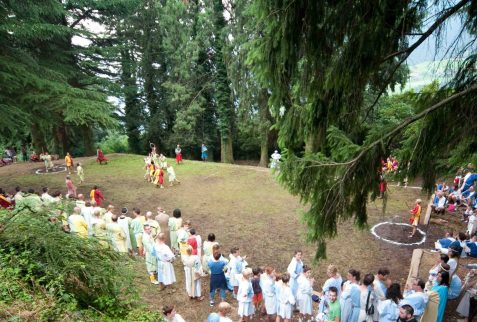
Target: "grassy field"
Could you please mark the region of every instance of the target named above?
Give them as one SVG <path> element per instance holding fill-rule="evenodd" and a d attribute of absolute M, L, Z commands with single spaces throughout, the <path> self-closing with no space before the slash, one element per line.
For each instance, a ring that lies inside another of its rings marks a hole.
<path fill-rule="evenodd" d="M 302 206 L 297 197 L 291 195 L 279 185 L 268 169 L 191 161 L 186 160 L 183 165 L 174 167 L 181 184 L 170 188 L 158 189 L 145 182 L 142 157 L 134 155 L 110 155 L 110 164 L 101 166 L 91 158 L 80 159 L 85 168 L 86 182 L 77 188 L 80 193 L 88 194 L 93 184 L 97 184 L 103 192 L 107 202 L 119 207 L 138 207 L 144 212 L 162 206 L 171 215 L 173 208 L 181 208 L 183 218 L 192 220 L 192 225 L 204 239 L 212 231 L 227 254 L 232 245 L 240 247 L 242 255 L 246 255 L 251 266 L 273 265 L 278 271 L 285 271 L 295 249 L 303 249 L 305 262 L 311 263 L 315 248 L 304 240 L 305 228 L 301 220 Z M 338 237 L 328 242 L 328 259 L 312 265 L 316 283 L 314 288 L 319 289 L 326 278 L 326 267 L 331 263 L 335 264 L 344 275 L 349 268 L 356 268 L 364 273 L 375 272 L 382 266 L 390 267 L 393 280 L 401 282 L 405 281 L 413 247 L 387 244 L 373 237 L 368 230 L 360 231 L 353 227 L 352 222 L 342 222 L 339 227 Z M 175 292 L 171 295 L 160 292 L 158 287 L 149 284 L 142 259 L 137 259 L 137 280 L 144 302 L 152 309 L 159 310 L 165 304 L 175 304 L 178 312 L 189 322 L 205 321 L 206 316 L 215 309 L 210 308 L 207 301 L 199 303 L 190 301 L 185 292 L 183 281 L 183 269 L 180 261 L 176 261 L 175 270 L 178 281 Z M 65 173 L 38 175 L 34 174 L 34 170 L 41 167 L 40 163 L 27 163 L 0 168 L 0 187 L 11 190 L 18 185 L 25 189 L 32 187 L 39 191 L 42 186 L 48 186 L 51 191 L 60 190 L 65 191 Z M 407 222 L 409 207 L 417 197 L 423 197 L 418 189 L 391 187 L 385 214 L 381 212 L 381 200 L 369 204 L 369 225 L 388 220 Z M 208 281 L 206 277 L 202 284 L 203 290 L 208 293 Z M 441 233 L 440 228 L 433 228 L 435 236 Z M 73 180 L 77 183 L 77 177 L 73 174 Z"/>

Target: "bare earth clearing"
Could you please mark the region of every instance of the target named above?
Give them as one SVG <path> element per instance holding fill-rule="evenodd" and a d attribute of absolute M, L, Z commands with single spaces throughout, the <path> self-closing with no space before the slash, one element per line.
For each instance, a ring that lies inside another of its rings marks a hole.
<path fill-rule="evenodd" d="M 74 160 L 82 162 L 85 169 L 86 183 L 78 187 L 78 191 L 87 195 L 94 183 L 100 187 L 108 203 L 115 205 L 117 210 L 121 207 L 139 207 L 143 212 L 163 206 L 170 215 L 175 207 L 182 208 L 183 218 L 190 219 L 200 235 L 204 238 L 211 232 L 215 233 L 226 254 L 232 246 L 239 246 L 251 266 L 273 265 L 278 271 L 285 271 L 295 249 L 303 249 L 305 262 L 311 263 L 314 253 L 314 246 L 305 242 L 305 228 L 300 219 L 303 207 L 297 197 L 292 196 L 278 184 L 269 170 L 261 168 L 196 162 L 186 160 L 184 165 L 174 166 L 181 184 L 172 188 L 157 189 L 143 180 L 143 157 L 134 155 L 110 155 L 110 164 L 101 166 L 94 162 L 94 158 L 79 158 Z M 328 242 L 328 259 L 313 265 L 313 270 L 316 281 L 315 288 L 319 289 L 326 278 L 326 267 L 333 262 L 344 276 L 348 268 L 356 268 L 364 273 L 374 272 L 383 265 L 390 268 L 393 279 L 403 284 L 407 276 L 413 247 L 392 245 L 377 239 L 367 230 L 359 232 L 350 222 L 340 223 L 338 238 Z M 175 287 L 177 291 L 171 295 L 160 292 L 158 287 L 149 284 L 143 263 L 137 259 L 137 278 L 144 301 L 150 308 L 158 310 L 165 304 L 174 304 L 181 315 L 189 322 L 205 321 L 207 315 L 216 308 L 210 308 L 207 299 L 200 303 L 190 301 L 183 286 L 183 269 L 179 260 L 174 264 L 178 282 Z M 45 185 L 52 191 L 58 190 L 65 191 L 65 173 L 34 175 L 35 170 L 42 167 L 43 163 L 27 163 L 0 167 L 0 187 L 11 191 L 18 185 L 25 189 L 31 187 L 38 191 Z M 381 212 L 382 201 L 371 202 L 368 207 L 370 227 L 381 221 L 408 222 L 408 212 L 416 198 L 421 197 L 425 202 L 429 198 L 421 194 L 419 189 L 403 188 L 391 186 L 385 215 Z M 428 227 L 420 227 L 428 234 L 426 244 L 414 247 L 431 248 L 435 240 L 443 234 L 440 226 L 432 224 Z M 384 229 L 380 233 L 389 234 L 388 238 L 404 243 L 407 236 L 396 236 L 396 232 Z M 208 278 L 204 278 L 202 284 L 204 296 L 208 294 Z M 77 177 L 73 174 L 73 181 L 78 182 Z M 237 306 L 235 301 L 231 301 L 233 307 Z M 234 310 L 233 319 L 238 320 Z M 58 165 L 64 162 L 56 161 Z"/>

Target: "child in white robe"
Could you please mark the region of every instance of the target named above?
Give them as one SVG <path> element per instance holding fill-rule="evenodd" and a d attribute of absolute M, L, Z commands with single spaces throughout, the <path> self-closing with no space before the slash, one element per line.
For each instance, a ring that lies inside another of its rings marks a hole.
<path fill-rule="evenodd" d="M 264 268 L 264 272 L 261 277 L 261 281 L 260 282 L 262 290 L 267 317 L 267 321 L 275 321 L 275 316 L 277 312 L 277 303 L 275 281 L 275 271 L 272 267 L 268 266 Z"/>
<path fill-rule="evenodd" d="M 282 281 L 283 283 L 279 293 L 278 300 L 279 304 L 277 321 L 281 321 L 283 319 L 284 322 L 290 321 L 293 311 L 293 306 L 296 302 L 291 289 L 288 284 L 290 280 L 290 274 L 286 273 L 282 275 Z"/>
<path fill-rule="evenodd" d="M 254 307 L 252 303 L 253 289 L 251 281 L 252 273 L 252 269 L 246 268 L 243 272 L 239 283 L 237 295 L 238 305 L 238 314 L 242 319 L 243 322 L 247 322 L 250 321 L 250 317 L 254 314 Z"/>
<path fill-rule="evenodd" d="M 180 182 L 176 177 L 175 171 L 174 171 L 173 167 L 169 164 L 167 164 L 168 181 L 169 181 L 170 186 L 173 186 L 173 183 L 176 183 L 180 184 Z"/>
<path fill-rule="evenodd" d="M 313 300 L 312 302 L 313 289 L 312 287 L 314 280 L 311 276 L 311 268 L 305 264 L 302 272 L 297 279 L 297 295 L 296 299 L 298 303 L 299 310 L 301 318 L 307 320 L 312 316 L 313 312 Z"/>

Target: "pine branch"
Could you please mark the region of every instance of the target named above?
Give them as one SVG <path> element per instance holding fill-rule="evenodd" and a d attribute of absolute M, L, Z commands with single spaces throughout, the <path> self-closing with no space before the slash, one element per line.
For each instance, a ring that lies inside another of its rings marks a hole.
<path fill-rule="evenodd" d="M 93 10 L 94 9 L 87 9 L 82 15 L 78 17 L 78 19 L 73 22 L 73 23 L 68 27 L 73 28 L 84 19 L 88 17 Z"/>

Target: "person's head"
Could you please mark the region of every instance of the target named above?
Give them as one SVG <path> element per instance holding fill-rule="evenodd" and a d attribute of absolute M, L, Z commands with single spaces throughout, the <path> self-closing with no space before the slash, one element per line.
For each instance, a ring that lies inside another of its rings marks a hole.
<path fill-rule="evenodd" d="M 274 269 L 272 266 L 266 266 L 264 269 L 265 274 L 266 274 L 270 276 L 274 275 L 275 270 Z"/>
<path fill-rule="evenodd" d="M 161 232 L 161 233 L 158 234 L 156 238 L 157 238 L 157 240 L 163 243 L 165 242 L 166 238 L 165 234 Z"/>
<path fill-rule="evenodd" d="M 21 188 L 18 186 L 16 186 L 15 189 L 16 192 L 21 192 Z"/>
<path fill-rule="evenodd" d="M 328 298 L 331 303 L 334 303 L 337 299 L 338 291 L 336 287 L 332 286 L 328 288 Z"/>
<path fill-rule="evenodd" d="M 275 281 L 277 282 L 282 280 L 282 276 L 283 274 L 279 272 L 275 272 Z"/>
<path fill-rule="evenodd" d="M 90 201 L 86 201 L 85 204 L 86 207 L 91 207 L 91 202 Z"/>
<path fill-rule="evenodd" d="M 121 210 L 121 216 L 124 216 L 128 213 L 128 209 L 125 207 L 124 206 Z"/>
<path fill-rule="evenodd" d="M 252 277 L 253 272 L 251 268 L 248 267 L 244 269 L 242 273 L 244 279 L 250 279 L 251 275 Z"/>
<path fill-rule="evenodd" d="M 448 254 L 450 258 L 456 258 L 460 256 L 459 251 L 452 246 L 448 248 Z"/>
<path fill-rule="evenodd" d="M 338 271 L 336 266 L 331 264 L 330 264 L 327 269 L 327 273 L 328 277 L 331 277 L 336 276 Z"/>
<path fill-rule="evenodd" d="M 284 284 L 287 284 L 289 282 L 290 278 L 290 277 L 289 273 L 284 273 L 283 275 L 282 273 L 281 279 Z"/>
<path fill-rule="evenodd" d="M 78 200 L 83 201 L 85 200 L 83 199 L 85 199 L 83 194 L 78 194 Z"/>
<path fill-rule="evenodd" d="M 143 226 L 144 231 L 146 234 L 150 234 L 152 230 L 152 227 L 150 225 L 146 224 Z"/>
<path fill-rule="evenodd" d="M 47 193 L 48 191 L 48 187 L 43 187 L 42 189 L 43 193 Z"/>
<path fill-rule="evenodd" d="M 165 210 L 161 207 L 158 207 L 157 210 L 158 213 L 163 213 L 164 211 Z"/>
<path fill-rule="evenodd" d="M 192 227 L 189 231 L 190 235 L 195 235 L 196 234 L 196 230 L 193 228 Z"/>
<path fill-rule="evenodd" d="M 181 216 L 181 210 L 178 208 L 177 208 L 173 210 L 173 217 L 178 218 L 182 217 Z"/>
<path fill-rule="evenodd" d="M 232 309 L 231 305 L 228 303 L 224 301 L 223 301 L 218 305 L 218 309 L 220 316 L 225 317 L 231 313 Z"/>
<path fill-rule="evenodd" d="M 351 281 L 358 282 L 360 279 L 360 272 L 354 269 L 350 269 L 348 272 L 348 274 L 347 279 Z"/>
<path fill-rule="evenodd" d="M 94 207 L 98 206 L 97 205 L 96 201 L 94 200 L 91 201 L 91 206 Z"/>
<path fill-rule="evenodd" d="M 386 299 L 389 299 L 395 302 L 396 304 L 403 298 L 401 292 L 399 283 L 392 283 L 387 290 L 386 295 Z"/>
<path fill-rule="evenodd" d="M 467 239 L 466 234 L 463 232 L 459 232 L 458 235 L 458 239 L 461 241 L 463 241 Z"/>
<path fill-rule="evenodd" d="M 60 196 L 62 195 L 61 191 L 56 191 L 52 196 L 56 198 L 62 197 Z"/>
<path fill-rule="evenodd" d="M 191 227 L 191 222 L 190 220 L 186 220 L 183 222 L 183 226 L 185 229 L 189 229 L 190 225 Z"/>
<path fill-rule="evenodd" d="M 416 204 L 420 205 L 422 202 L 422 200 L 420 199 L 416 199 Z"/>
<path fill-rule="evenodd" d="M 81 166 L 81 162 L 80 164 L 78 161 L 77 166 Z"/>
<path fill-rule="evenodd" d="M 193 251 L 193 250 L 192 246 L 188 245 L 186 249 L 186 254 L 190 256 L 192 255 Z"/>
<path fill-rule="evenodd" d="M 212 248 L 213 253 L 218 252 L 219 252 L 221 247 L 220 246 L 219 244 L 214 244 Z"/>
<path fill-rule="evenodd" d="M 66 180 L 70 180 L 71 178 L 68 174 L 66 177 Z"/>
<path fill-rule="evenodd" d="M 112 222 L 117 222 L 118 220 L 118 216 L 113 214 L 111 217 Z"/>
<path fill-rule="evenodd" d="M 439 265 L 439 269 L 438 272 L 443 272 L 441 271 L 449 272 L 450 268 L 450 265 L 447 263 L 442 263 Z"/>
<path fill-rule="evenodd" d="M 425 283 L 423 279 L 419 278 L 414 278 L 412 282 L 412 290 L 414 290 L 416 292 L 423 292 L 425 287 Z"/>
<path fill-rule="evenodd" d="M 409 320 L 413 317 L 414 313 L 414 310 L 412 306 L 408 304 L 403 304 L 399 309 L 399 317 L 400 319 L 405 321 Z"/>
<path fill-rule="evenodd" d="M 256 267 L 252 269 L 252 273 L 254 277 L 259 277 L 262 272 L 263 271 L 259 268 L 261 267 Z"/>
<path fill-rule="evenodd" d="M 389 277 L 390 273 L 389 269 L 385 267 L 383 267 L 378 270 L 377 276 L 380 281 L 384 281 Z"/>
<path fill-rule="evenodd" d="M 175 307 L 171 305 L 167 305 L 163 307 L 163 314 L 166 318 L 170 319 L 174 318 L 176 312 L 174 308 Z"/>
<path fill-rule="evenodd" d="M 146 214 L 146 218 L 149 220 L 153 219 L 153 213 L 151 211 L 147 211 Z"/>
<path fill-rule="evenodd" d="M 441 264 L 442 263 L 447 263 L 449 260 L 449 256 L 445 254 L 441 254 L 440 257 Z"/>
<path fill-rule="evenodd" d="M 210 242 L 214 242 L 216 238 L 214 233 L 209 233 L 208 236 L 207 240 Z"/>
<path fill-rule="evenodd" d="M 97 190 L 98 188 L 97 184 L 96 186 L 95 184 L 93 187 L 93 190 Z"/>
<path fill-rule="evenodd" d="M 297 261 L 301 261 L 302 257 L 302 251 L 300 250 L 296 250 L 294 254 L 294 256 Z"/>
<path fill-rule="evenodd" d="M 139 216 L 141 211 L 140 210 L 139 208 L 134 207 L 133 210 L 133 214 L 135 217 Z"/>
<path fill-rule="evenodd" d="M 443 285 L 448 287 L 450 286 L 449 281 L 450 279 L 449 272 L 443 271 L 441 272 L 439 272 L 437 278 L 437 283 L 438 281 L 439 285 Z"/>
<path fill-rule="evenodd" d="M 101 211 L 98 209 L 96 209 L 93 213 L 94 217 L 99 218 L 100 217 Z"/>
<path fill-rule="evenodd" d="M 29 188 L 28 191 L 28 193 L 32 194 L 36 193 L 35 192 L 33 188 Z"/>
<path fill-rule="evenodd" d="M 73 212 L 76 214 L 80 214 L 81 212 L 81 208 L 79 207 L 74 207 Z"/>
<path fill-rule="evenodd" d="M 219 260 L 222 255 L 221 254 L 219 250 L 221 249 L 219 247 L 217 250 L 213 252 L 213 256 L 215 260 Z"/>
<path fill-rule="evenodd" d="M 374 280 L 374 275 L 370 273 L 369 273 L 365 275 L 363 279 L 363 285 L 365 286 L 369 286 L 373 284 Z"/>
<path fill-rule="evenodd" d="M 303 273 L 306 277 L 310 277 L 312 272 L 311 269 L 312 268 L 307 265 L 304 265 L 303 268 Z"/>

